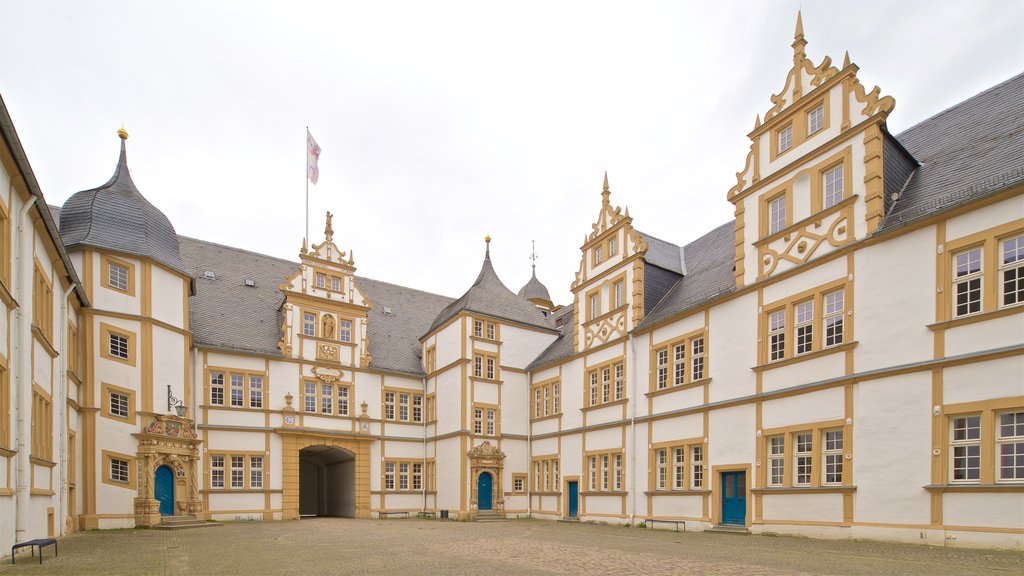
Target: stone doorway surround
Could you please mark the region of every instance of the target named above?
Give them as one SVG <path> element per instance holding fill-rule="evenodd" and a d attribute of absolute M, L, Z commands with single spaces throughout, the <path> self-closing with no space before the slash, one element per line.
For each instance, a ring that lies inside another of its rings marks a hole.
<path fill-rule="evenodd" d="M 276 431 L 282 436 L 282 456 L 283 492 L 282 496 L 283 520 L 298 520 L 300 516 L 299 506 L 300 490 L 299 467 L 300 450 L 310 446 L 321 446 L 341 448 L 355 454 L 355 518 L 370 518 L 370 438 L 337 436 L 333 434 L 323 434 L 301 429 L 280 429 Z"/>
<path fill-rule="evenodd" d="M 471 473 L 471 486 L 470 519 L 475 518 L 479 514 L 478 503 L 478 485 L 480 474 L 486 472 L 491 474 L 492 480 L 492 512 L 503 516 L 505 503 L 502 477 L 503 463 L 506 455 L 488 441 L 484 442 L 468 451 Z"/>
<path fill-rule="evenodd" d="M 138 441 L 136 458 L 137 470 L 137 495 L 134 500 L 135 526 L 153 526 L 161 522 L 159 501 L 155 499 L 154 488 L 155 470 L 162 465 L 168 466 L 174 473 L 175 513 L 205 519 L 205 515 L 198 490 L 198 479 L 199 445 L 203 442 L 197 438 L 194 420 L 172 415 L 157 415 L 140 433 L 132 434 Z"/>

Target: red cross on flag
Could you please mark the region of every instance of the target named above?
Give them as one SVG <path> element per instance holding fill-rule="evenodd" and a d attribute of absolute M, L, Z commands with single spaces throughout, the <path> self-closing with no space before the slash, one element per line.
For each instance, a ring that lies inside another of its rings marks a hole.
<path fill-rule="evenodd" d="M 321 153 L 321 149 L 307 128 L 307 174 L 308 178 L 313 184 L 317 183 L 319 174 L 318 165 L 318 160 Z"/>

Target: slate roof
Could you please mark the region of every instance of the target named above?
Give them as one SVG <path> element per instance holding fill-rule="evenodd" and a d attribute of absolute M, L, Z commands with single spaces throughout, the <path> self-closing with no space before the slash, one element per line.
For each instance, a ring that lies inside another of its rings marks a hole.
<path fill-rule="evenodd" d="M 897 135 L 896 139 L 921 165 L 910 178 L 909 183 L 884 219 L 880 230 L 889 230 L 1014 185 L 1024 182 L 1024 72 L 942 112 Z"/>
<path fill-rule="evenodd" d="M 158 209 L 142 196 L 131 179 L 126 159 L 125 140 L 122 138 L 119 160 L 113 176 L 103 185 L 97 188 L 76 193 L 67 200 L 61 210 L 60 233 L 65 246 L 69 249 L 79 246 L 90 246 L 148 257 L 184 274 L 185 269 L 180 256 L 177 234 L 169 219 Z"/>
<path fill-rule="evenodd" d="M 196 293 L 190 301 L 191 327 L 196 345 L 255 353 L 280 356 L 278 345 L 281 336 L 283 295 L 279 289 L 285 278 L 297 272 L 300 263 L 183 236 L 179 238 L 182 258 L 189 274 L 196 279 Z M 371 368 L 423 375 L 418 338 L 427 328 L 440 310 L 452 302 L 450 298 L 357 276 L 357 284 L 374 306 L 368 314 L 369 322 L 368 337 Z M 203 277 L 206 271 L 214 272 L 216 279 L 208 280 Z M 244 286 L 245 279 L 255 280 L 255 287 Z M 385 306 L 391 311 L 385 315 Z"/>
<path fill-rule="evenodd" d="M 478 277 L 468 291 L 441 311 L 431 325 L 420 336 L 426 336 L 463 311 L 479 313 L 535 327 L 554 330 L 554 325 L 535 305 L 512 292 L 501 282 L 494 270 L 490 258 L 488 249 Z"/>
<path fill-rule="evenodd" d="M 529 300 L 538 299 L 551 302 L 549 291 L 536 277 L 535 267 L 534 266 L 531 278 L 519 291 L 517 295 L 522 298 Z"/>
<path fill-rule="evenodd" d="M 552 318 L 563 317 L 563 323 L 558 329 L 559 333 L 559 337 L 532 362 L 527 366 L 527 370 L 531 370 L 557 360 L 571 356 L 574 352 L 573 345 L 573 336 L 574 308 L 572 304 L 564 307 L 557 312 L 551 315 Z"/>
<path fill-rule="evenodd" d="M 678 245 L 658 238 L 638 230 L 636 231 L 644 240 L 648 246 L 648 250 L 644 257 L 645 262 L 679 274 L 685 274 L 685 266 L 681 249 Z"/>

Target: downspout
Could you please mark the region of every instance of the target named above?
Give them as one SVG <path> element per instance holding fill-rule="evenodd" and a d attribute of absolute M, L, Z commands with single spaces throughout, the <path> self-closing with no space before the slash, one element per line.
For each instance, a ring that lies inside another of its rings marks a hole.
<path fill-rule="evenodd" d="M 67 400 L 68 387 L 67 376 L 68 348 L 70 344 L 67 333 L 67 326 L 69 321 L 68 298 L 76 286 L 73 282 L 63 294 L 61 300 L 61 320 L 59 324 L 61 345 L 59 379 L 60 395 L 54 394 L 59 405 L 60 422 L 59 426 L 60 434 L 59 450 L 60 474 L 60 494 L 58 514 L 54 521 L 60 523 L 57 533 L 63 536 L 66 532 L 66 524 L 68 500 L 68 451 Z"/>
<path fill-rule="evenodd" d="M 428 448 L 427 441 L 429 416 L 427 413 L 427 386 L 428 376 L 425 374 L 422 381 L 423 389 L 423 398 L 421 408 L 421 415 L 423 422 L 423 450 L 421 476 L 422 511 L 426 512 L 427 508 L 427 458 Z M 436 404 L 436 389 L 435 391 L 435 406 Z M 436 472 L 435 474 L 435 484 L 436 482 Z"/>
<path fill-rule="evenodd" d="M 637 388 L 636 377 L 636 362 L 635 339 L 633 333 L 628 334 L 631 355 L 629 359 L 630 375 L 630 438 L 627 444 L 630 448 L 630 472 L 629 500 L 628 512 L 630 524 L 635 524 L 636 504 L 636 425 Z"/>
<path fill-rule="evenodd" d="M 32 338 L 31 329 L 31 318 L 26 319 L 26 296 L 31 296 L 30 282 L 33 276 L 25 271 L 26 263 L 32 256 L 32 243 L 25 237 L 32 233 L 25 224 L 28 213 L 38 200 L 37 196 L 32 195 L 29 200 L 18 212 L 17 230 L 15 236 L 17 243 L 15 253 L 17 257 L 14 276 L 17 280 L 14 284 L 15 291 L 14 298 L 18 304 L 15 316 L 16 330 L 13 331 L 15 352 L 11 357 L 15 362 L 15 409 L 17 414 L 15 431 L 16 467 L 16 519 L 15 542 L 27 541 L 26 535 L 29 511 L 30 454 L 26 442 L 26 437 L 31 437 L 31 402 L 32 398 L 31 349 Z"/>
<path fill-rule="evenodd" d="M 533 371 L 528 371 L 528 400 L 527 405 L 528 409 L 527 426 L 527 478 L 525 479 L 527 499 L 527 518 L 532 518 L 532 484 L 531 480 L 534 476 L 534 469 L 532 461 L 532 424 L 530 416 L 533 412 L 532 404 L 534 400 L 533 381 Z M 559 385 L 564 392 L 564 383 L 560 382 Z M 564 470 L 561 464 L 559 469 Z M 562 492 L 559 485 L 559 492 Z M 558 481 L 562 482 L 561 477 Z"/>

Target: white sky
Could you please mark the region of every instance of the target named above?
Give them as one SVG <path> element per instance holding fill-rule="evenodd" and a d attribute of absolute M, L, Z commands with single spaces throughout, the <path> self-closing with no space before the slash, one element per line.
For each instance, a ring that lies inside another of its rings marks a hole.
<path fill-rule="evenodd" d="M 325 210 L 335 213 L 335 240 L 343 250 L 354 250 L 358 274 L 455 297 L 465 292 L 479 271 L 485 234 L 491 233 L 494 268 L 513 292 L 530 278 L 530 239 L 537 241 L 538 275 L 557 303 L 568 303 L 582 241 L 599 211 L 603 171 L 609 172 L 613 203 L 629 207 L 636 228 L 682 245 L 734 217 L 725 197 L 745 159 L 755 115 L 766 111 L 792 63 L 791 43 L 798 2 L 448 2 L 60 2 L 0 0 L 0 89 L 48 202 L 60 205 L 74 192 L 104 184 L 115 168 L 119 142 L 114 131 L 125 123 L 132 177 L 145 196 L 168 215 L 179 233 L 297 261 L 304 231 L 305 126 L 322 146 L 319 185 L 310 186 L 310 238 L 321 241 Z M 802 2 L 808 56 L 816 63 L 829 54 L 838 67 L 847 49 L 869 91 L 876 83 L 898 103 L 888 125 L 894 134 L 1024 69 L 1024 1 L 961 2 Z"/>

